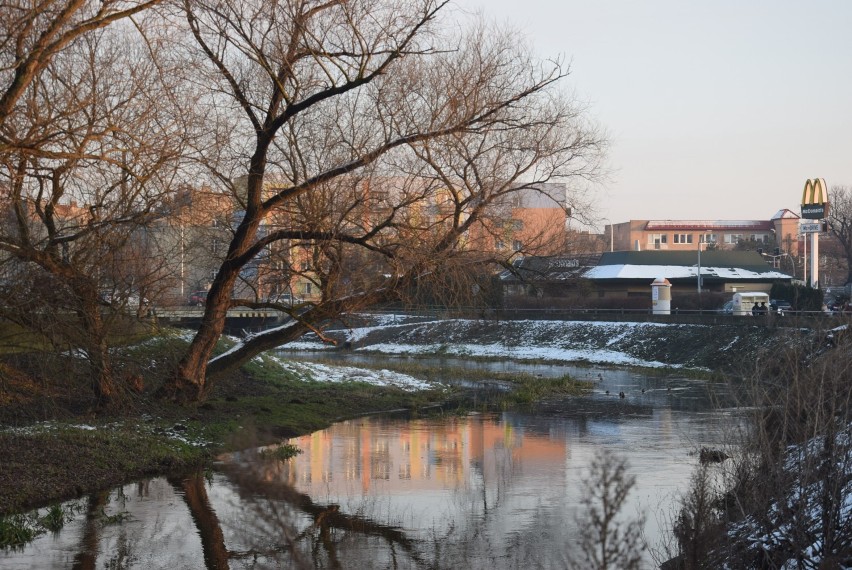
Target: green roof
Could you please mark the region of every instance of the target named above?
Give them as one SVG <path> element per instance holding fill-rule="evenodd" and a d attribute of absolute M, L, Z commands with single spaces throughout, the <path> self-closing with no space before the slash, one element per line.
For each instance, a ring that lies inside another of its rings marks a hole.
<path fill-rule="evenodd" d="M 682 251 L 646 250 L 648 251 L 627 251 L 607 252 L 603 253 L 598 266 L 615 265 L 694 266 L 698 265 L 698 250 Z M 710 250 L 701 252 L 701 266 L 706 267 L 730 267 L 746 269 L 757 272 L 772 271 L 772 267 L 767 263 L 763 256 L 755 251 Z"/>

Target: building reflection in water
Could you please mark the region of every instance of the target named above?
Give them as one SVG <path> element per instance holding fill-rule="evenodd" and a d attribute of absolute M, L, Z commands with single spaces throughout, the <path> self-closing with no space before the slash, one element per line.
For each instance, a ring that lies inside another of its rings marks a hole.
<path fill-rule="evenodd" d="M 262 470 L 262 479 L 268 482 L 280 481 L 291 485 L 301 492 L 337 502 L 361 496 L 423 495 L 431 491 L 461 490 L 503 477 L 508 467 L 523 464 L 527 475 L 533 470 L 550 468 L 558 472 L 564 471 L 567 453 L 566 438 L 530 433 L 499 416 L 489 415 L 472 415 L 453 419 L 400 421 L 371 417 L 342 422 L 322 431 L 286 441 L 299 447 L 303 452 L 288 461 L 260 463 L 257 468 Z"/>

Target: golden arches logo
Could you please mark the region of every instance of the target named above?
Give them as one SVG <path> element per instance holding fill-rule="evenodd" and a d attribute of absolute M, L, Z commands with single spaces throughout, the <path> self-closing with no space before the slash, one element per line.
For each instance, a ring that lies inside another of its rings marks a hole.
<path fill-rule="evenodd" d="M 828 215 L 828 194 L 826 185 L 824 179 L 820 178 L 806 180 L 803 193 L 801 209 L 801 217 L 804 219 L 825 219 Z"/>
<path fill-rule="evenodd" d="M 824 179 L 820 178 L 816 178 L 814 179 L 808 179 L 805 184 L 803 192 L 802 201 L 802 206 L 817 204 L 824 204 L 828 202 L 828 196 L 827 187 Z"/>

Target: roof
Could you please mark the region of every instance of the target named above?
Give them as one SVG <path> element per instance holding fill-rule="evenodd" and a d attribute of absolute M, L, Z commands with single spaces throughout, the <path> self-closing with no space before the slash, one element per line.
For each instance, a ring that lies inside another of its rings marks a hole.
<path fill-rule="evenodd" d="M 774 228 L 774 224 L 770 221 L 758 220 L 648 220 L 644 231 L 668 230 L 701 231 L 705 230 L 710 231 L 769 231 Z"/>
<path fill-rule="evenodd" d="M 785 208 L 778 211 L 770 220 L 783 219 L 800 219 L 800 216 L 794 212 L 790 210 Z"/>
<path fill-rule="evenodd" d="M 670 280 L 696 279 L 698 268 L 698 251 L 655 251 L 638 251 L 610 252 L 602 254 L 599 265 L 585 273 L 584 277 L 597 280 L 608 279 L 649 279 L 666 278 Z M 701 253 L 701 274 L 704 279 L 717 279 L 721 281 L 773 281 L 777 280 L 790 281 L 792 277 L 769 266 L 759 253 L 752 251 L 737 251 L 713 250 Z"/>
<path fill-rule="evenodd" d="M 584 254 L 573 256 L 527 257 L 514 261 L 512 270 L 506 270 L 501 273 L 500 279 L 505 281 L 519 279 L 525 281 L 564 280 L 582 277 L 585 272 L 597 265 L 601 254 Z"/>

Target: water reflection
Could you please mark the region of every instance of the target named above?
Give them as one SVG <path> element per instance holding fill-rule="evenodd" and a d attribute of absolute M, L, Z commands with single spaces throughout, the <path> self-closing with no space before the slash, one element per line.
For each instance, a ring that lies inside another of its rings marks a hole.
<path fill-rule="evenodd" d="M 266 568 L 289 567 L 340 568 L 470 568 L 563 567 L 576 535 L 575 517 L 580 501 L 581 481 L 595 452 L 605 446 L 626 457 L 637 482 L 626 513 L 647 512 L 647 534 L 652 541 L 659 541 L 661 521 L 670 513 L 672 498 L 685 484 L 696 461 L 690 450 L 724 441 L 731 414 L 710 409 L 701 383 L 670 377 L 639 377 L 608 370 L 597 380 L 594 397 L 540 408 L 534 411 L 423 419 L 369 417 L 338 423 L 328 429 L 288 441 L 304 451 L 290 460 L 269 459 L 274 455 L 251 450 L 222 457 L 209 480 L 197 475 L 182 480 L 156 479 L 89 498 L 77 519 L 55 536 L 44 536 L 22 551 L 0 553 L 0 568 Z M 611 394 L 624 389 L 630 396 L 622 400 Z"/>

